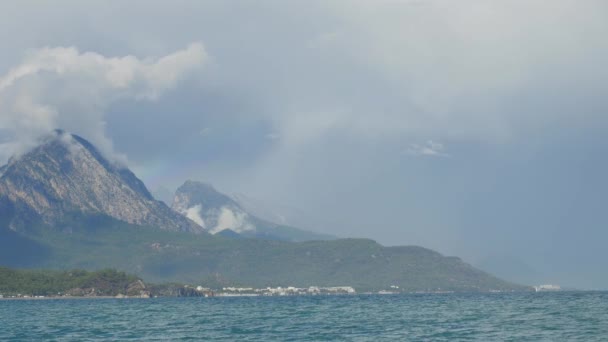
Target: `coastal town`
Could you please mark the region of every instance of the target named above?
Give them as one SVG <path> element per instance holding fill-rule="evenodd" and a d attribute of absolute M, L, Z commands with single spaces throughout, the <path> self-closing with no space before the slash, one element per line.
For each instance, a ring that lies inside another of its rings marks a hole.
<path fill-rule="evenodd" d="M 295 296 L 327 296 L 358 295 L 385 295 L 408 294 L 446 294 L 455 293 L 453 291 L 438 289 L 432 289 L 412 291 L 403 291 L 399 286 L 393 285 L 384 290 L 363 292 L 357 292 L 353 286 L 339 286 L 327 287 L 315 286 L 303 287 L 285 286 L 257 288 L 251 287 L 225 287 L 216 289 L 202 286 L 184 285 L 175 284 L 171 286 L 159 285 L 146 286 L 143 282 L 139 281 L 136 289 L 131 285 L 127 291 L 112 294 L 93 288 L 77 288 L 66 291 L 43 295 L 15 293 L 6 294 L 0 293 L 0 299 L 19 299 L 94 298 L 150 298 L 173 297 L 272 297 Z M 531 288 L 537 292 L 552 291 L 560 291 L 560 287 L 556 285 L 544 285 Z M 491 290 L 487 293 L 501 293 L 506 291 L 498 290 Z"/>
<path fill-rule="evenodd" d="M 349 286 L 323 287 L 313 286 L 305 288 L 299 288 L 291 286 L 287 287 L 269 287 L 263 288 L 241 287 L 226 287 L 219 289 L 213 289 L 200 286 L 183 285 L 183 287 L 174 289 L 170 292 L 156 291 L 149 289 L 145 289 L 135 294 L 128 294 L 118 293 L 113 296 L 103 295 L 99 295 L 95 289 L 76 289 L 65 292 L 61 292 L 51 295 L 45 295 L 23 294 L 19 293 L 6 295 L 0 293 L 0 299 L 36 299 L 59 298 L 146 298 L 169 297 L 247 297 L 270 296 L 307 296 L 330 295 L 353 295 L 357 293 L 353 287 Z"/>
<path fill-rule="evenodd" d="M 198 286 L 196 290 L 202 293 L 206 296 L 229 297 L 244 297 L 267 296 L 303 296 L 326 295 L 353 295 L 357 293 L 354 288 L 350 286 L 324 287 L 313 286 L 306 288 L 300 288 L 291 286 L 287 287 L 270 287 L 262 288 L 240 287 L 225 287 L 220 290 L 215 291 Z"/>

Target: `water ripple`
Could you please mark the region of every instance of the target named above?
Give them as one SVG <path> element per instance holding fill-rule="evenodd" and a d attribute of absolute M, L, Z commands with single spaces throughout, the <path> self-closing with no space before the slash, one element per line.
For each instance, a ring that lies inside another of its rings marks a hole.
<path fill-rule="evenodd" d="M 371 341 L 411 340 L 416 341 L 601 341 L 608 338 L 608 293 L 600 292 L 581 293 L 565 292 L 561 293 L 408 295 L 391 296 L 242 298 L 166 298 L 145 300 L 139 299 L 25 300 L 0 300 L 0 340 L 29 341 L 45 340 L 60 341 L 98 341 L 117 340 L 188 341 L 205 340 L 228 341 L 326 341 L 330 340 Z"/>

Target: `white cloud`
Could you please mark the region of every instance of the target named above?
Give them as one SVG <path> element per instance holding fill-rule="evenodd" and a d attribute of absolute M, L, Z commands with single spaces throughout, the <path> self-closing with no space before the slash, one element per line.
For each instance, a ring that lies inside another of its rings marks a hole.
<path fill-rule="evenodd" d="M 432 140 L 428 140 L 425 144 L 416 144 L 418 143 L 411 144 L 406 148 L 405 153 L 409 155 L 417 156 L 440 157 L 448 157 L 449 155 L 445 152 L 445 148 L 443 144 L 439 142 L 436 142 Z"/>
<path fill-rule="evenodd" d="M 326 127 L 324 123 L 332 119 L 330 127 L 370 140 L 406 136 L 416 140 L 430 135 L 440 139 L 491 142 L 513 141 L 516 137 L 551 122 L 581 120 L 589 115 L 597 115 L 597 107 L 592 104 L 598 101 L 607 84 L 600 60 L 608 56 L 608 44 L 604 38 L 608 28 L 605 18 L 606 2 L 544 1 L 459 1 L 429 0 L 425 1 L 338 1 L 325 3 L 323 14 L 334 16 L 331 25 L 315 27 L 317 33 L 308 40 L 307 51 L 298 50 L 292 57 L 304 66 L 301 73 L 284 73 L 291 80 L 274 82 L 287 90 L 284 96 L 276 96 L 282 89 L 272 89 L 274 97 L 285 99 L 288 110 L 276 113 L 275 122 L 281 135 L 308 138 L 298 141 L 305 143 L 317 138 Z M 558 103 L 573 103 L 569 100 L 572 87 L 587 89 L 576 93 L 580 109 Z M 336 116 L 329 112 L 339 107 L 344 115 Z"/>
<path fill-rule="evenodd" d="M 226 229 L 230 229 L 238 233 L 246 231 L 255 230 L 255 226 L 248 221 L 248 214 L 244 212 L 238 211 L 234 211 L 227 207 L 222 207 L 219 215 L 217 219 L 217 225 L 209 231 L 213 234 L 220 232 Z"/>
<path fill-rule="evenodd" d="M 202 205 L 199 204 L 187 209 L 184 213 L 187 217 L 196 223 L 200 226 L 204 228 L 206 228 L 205 222 L 201 216 Z"/>
<path fill-rule="evenodd" d="M 106 138 L 105 129 L 104 111 L 108 105 L 120 99 L 155 100 L 164 92 L 172 88 L 192 70 L 200 67 L 208 59 L 202 43 L 193 43 L 186 48 L 160 58 L 138 58 L 134 56 L 108 57 L 92 52 L 80 52 L 76 47 L 67 47 L 43 48 L 29 51 L 22 62 L 0 78 L 0 131 L 7 132 L 15 139 L 11 141 L 0 144 L 0 161 L 5 160 L 12 155 L 21 153 L 35 145 L 38 138 L 47 134 L 57 127 L 83 135 L 97 145 L 103 153 L 117 161 L 125 162 L 125 158 L 115 154 L 110 140 Z"/>

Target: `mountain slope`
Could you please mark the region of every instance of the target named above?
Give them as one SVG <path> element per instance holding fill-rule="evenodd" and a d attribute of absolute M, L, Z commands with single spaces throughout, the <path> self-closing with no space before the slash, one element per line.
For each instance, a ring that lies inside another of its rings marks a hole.
<path fill-rule="evenodd" d="M 177 190 L 175 194 L 172 209 L 185 215 L 205 228 L 213 234 L 225 229 L 231 229 L 238 233 L 248 230 L 254 229 L 248 220 L 247 214 L 229 197 L 215 190 L 211 185 L 203 183 L 188 180 L 181 186 Z"/>
<path fill-rule="evenodd" d="M 112 164 L 103 157 L 95 147 L 79 136 L 58 131 L 45 139 L 42 144 L 19 158 L 14 158 L 4 167 L 0 176 L 0 210 L 11 229 L 17 230 L 36 223 L 43 223 L 50 226 L 59 226 L 74 215 L 85 215 L 102 214 L 131 224 L 152 226 L 167 230 L 200 233 L 203 229 L 188 219 L 174 212 L 163 203 L 155 200 L 142 182 L 129 169 Z"/>
<path fill-rule="evenodd" d="M 395 247 L 384 247 L 371 240 L 363 239 L 344 239 L 329 241 L 312 241 L 296 243 L 272 240 L 226 238 L 216 235 L 195 235 L 134 226 L 105 217 L 91 217 L 80 226 L 75 226 L 69 233 L 41 228 L 0 236 L 0 240 L 13 244 L 10 240 L 18 238 L 23 246 L 40 246 L 28 249 L 27 264 L 22 259 L 25 253 L 19 248 L 0 253 L 0 266 L 57 269 L 70 269 L 77 268 L 93 270 L 109 267 L 136 274 L 147 281 L 158 282 L 182 282 L 212 287 L 219 287 L 236 285 L 261 287 L 272 286 L 353 286 L 359 291 L 388 289 L 394 284 L 404 291 L 424 291 L 449 290 L 453 291 L 526 290 L 526 287 L 511 284 L 472 267 L 456 257 L 445 257 L 436 252 L 417 246 Z"/>
<path fill-rule="evenodd" d="M 331 240 L 336 238 L 329 235 L 316 233 L 284 225 L 278 224 L 261 219 L 247 212 L 240 204 L 230 197 L 218 191 L 209 184 L 189 180 L 177 189 L 172 207 L 176 211 L 181 213 L 206 228 L 210 232 L 215 234 L 228 229 L 238 233 L 240 237 L 259 238 L 273 240 L 296 241 L 323 240 Z"/>

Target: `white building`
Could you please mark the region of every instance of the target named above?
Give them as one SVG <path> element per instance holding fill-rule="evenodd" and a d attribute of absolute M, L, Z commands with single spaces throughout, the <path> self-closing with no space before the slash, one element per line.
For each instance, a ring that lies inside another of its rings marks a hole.
<path fill-rule="evenodd" d="M 544 285 L 534 286 L 536 292 L 553 291 L 560 291 L 561 289 L 562 288 L 558 285 L 555 285 L 548 284 Z"/>

